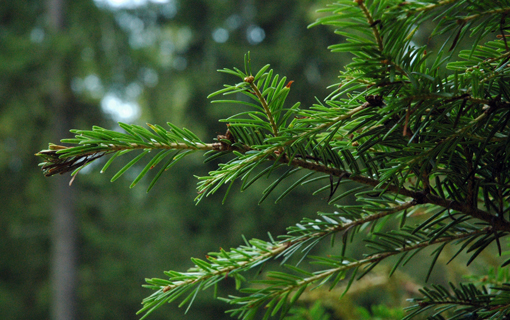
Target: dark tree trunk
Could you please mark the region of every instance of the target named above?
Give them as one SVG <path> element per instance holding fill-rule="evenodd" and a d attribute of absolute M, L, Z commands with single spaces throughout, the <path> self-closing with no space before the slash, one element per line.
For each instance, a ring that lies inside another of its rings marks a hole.
<path fill-rule="evenodd" d="M 67 320 L 76 319 L 77 263 L 77 224 L 75 215 L 74 194 L 73 189 L 68 186 L 69 177 L 60 176 L 54 178 L 52 187 L 54 207 L 52 214 L 52 222 L 51 243 L 52 247 L 51 268 L 52 301 L 51 306 L 51 317 L 55 320 Z M 64 67 L 65 56 L 58 51 L 51 55 L 53 60 L 48 63 L 48 76 L 50 104 L 49 109 L 52 115 L 54 123 L 54 141 L 66 136 L 71 124 L 73 113 L 71 109 L 68 81 L 69 77 Z M 47 19 L 50 36 L 58 38 L 64 31 L 65 0 L 47 0 Z"/>

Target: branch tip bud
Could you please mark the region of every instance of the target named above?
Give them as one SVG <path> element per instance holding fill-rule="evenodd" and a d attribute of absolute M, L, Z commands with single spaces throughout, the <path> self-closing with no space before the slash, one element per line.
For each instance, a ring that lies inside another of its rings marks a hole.
<path fill-rule="evenodd" d="M 244 78 L 244 82 L 251 83 L 249 84 L 253 83 L 254 79 L 255 78 L 251 75 L 249 76 L 248 76 Z"/>

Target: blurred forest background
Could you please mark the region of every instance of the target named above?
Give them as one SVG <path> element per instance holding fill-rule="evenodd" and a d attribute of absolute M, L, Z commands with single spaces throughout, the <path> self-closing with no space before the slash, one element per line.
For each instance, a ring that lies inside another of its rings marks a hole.
<path fill-rule="evenodd" d="M 147 122 L 164 125 L 168 121 L 191 130 L 207 142 L 226 131 L 226 124 L 216 121 L 232 114 L 232 105 L 212 105 L 205 97 L 226 83 L 234 83 L 239 80 L 215 71 L 222 68 L 242 67 L 244 53 L 251 51 L 253 66 L 259 68 L 268 63 L 280 74 L 294 81 L 289 99 L 290 104 L 300 100 L 305 108 L 328 95 L 327 86 L 333 84 L 347 56 L 329 53 L 326 47 L 340 40 L 326 27 L 305 28 L 318 17 L 315 11 L 329 1 L 289 0 L 276 1 L 234 0 L 34 0 L 29 1 L 4 1 L 0 7 L 0 196 L 2 203 L 0 223 L 0 318 L 5 319 L 136 319 L 141 300 L 153 292 L 141 287 L 145 278 L 164 277 L 163 270 L 185 270 L 191 266 L 189 257 L 203 257 L 207 252 L 242 244 L 242 236 L 267 239 L 267 231 L 275 235 L 284 233 L 286 227 L 327 208 L 324 196 L 310 196 L 303 187 L 277 205 L 273 205 L 276 193 L 261 205 L 256 205 L 266 185 L 259 183 L 241 194 L 233 191 L 223 206 L 221 192 L 195 206 L 195 175 L 205 175 L 215 164 L 203 165 L 201 156 L 190 157 L 165 175 L 149 193 L 145 192 L 150 179 L 145 179 L 130 191 L 128 187 L 136 170 L 114 183 L 108 182 L 114 172 L 122 166 L 121 160 L 105 173 L 99 174 L 101 164 L 84 169 L 69 188 L 69 175 L 45 178 L 41 173 L 34 153 L 47 147 L 47 143 L 71 137 L 70 128 L 90 129 L 95 124 L 112 130 L 118 121 L 143 125 Z M 397 280 L 379 279 L 376 275 L 366 279 L 373 285 L 384 285 L 389 295 L 369 291 L 354 297 L 357 305 L 368 307 L 373 303 L 404 304 L 406 295 L 416 291 L 414 280 L 402 275 Z M 175 305 L 160 308 L 149 319 L 231 319 L 223 312 L 229 307 L 211 298 L 213 293 L 203 293 L 187 315 Z M 353 315 L 347 308 L 341 312 L 334 294 L 330 303 L 318 290 L 304 297 L 305 301 L 319 300 L 339 319 Z M 459 279 L 463 268 L 448 276 L 436 269 L 443 279 Z M 220 287 L 219 295 L 225 295 L 231 282 Z M 427 270 L 413 269 L 415 278 Z"/>

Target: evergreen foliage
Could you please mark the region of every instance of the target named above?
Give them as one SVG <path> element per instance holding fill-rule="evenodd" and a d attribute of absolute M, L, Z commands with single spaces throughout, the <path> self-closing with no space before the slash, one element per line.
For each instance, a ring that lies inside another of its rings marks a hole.
<path fill-rule="evenodd" d="M 112 177 L 112 182 L 140 161 L 154 154 L 132 182 L 132 188 L 154 168 L 159 167 L 149 186 L 150 190 L 164 172 L 191 153 L 206 151 L 207 161 L 230 157 L 207 176 L 199 177 L 197 203 L 226 185 L 225 198 L 237 179 L 242 191 L 263 177 L 275 176 L 279 167 L 287 169 L 264 190 L 260 203 L 284 180 L 299 176 L 277 197 L 279 202 L 294 188 L 323 183 L 315 193 L 325 192 L 332 210 L 315 218 L 304 218 L 278 238 L 245 240 L 240 247 L 209 253 L 205 260 L 192 258 L 193 267 L 185 272 L 167 271 L 165 279 L 147 279 L 147 286 L 155 292 L 144 300 L 140 313 L 146 316 L 167 302 L 178 301 L 189 308 L 198 294 L 227 278 L 234 278 L 239 294 L 220 298 L 232 306 L 231 315 L 243 319 L 274 316 L 285 317 L 303 292 L 322 285 L 332 288 L 343 282 L 348 290 L 351 284 L 388 258 L 397 257 L 389 275 L 431 246 L 427 281 L 445 246 L 457 249 L 450 261 L 465 251 L 470 265 L 490 244 L 496 245 L 501 256 L 503 239 L 509 234 L 510 150 L 510 93 L 508 89 L 510 53 L 505 33 L 510 2 L 452 0 L 419 2 L 342 0 L 322 10 L 327 14 L 312 25 L 332 25 L 344 41 L 329 47 L 334 52 L 351 52 L 355 57 L 345 68 L 331 94 L 309 108 L 287 102 L 293 83 L 277 74 L 267 65 L 258 70 L 252 69 L 250 54 L 246 54 L 243 68 L 219 70 L 237 78 L 237 82 L 210 95 L 214 103 L 230 103 L 243 110 L 222 121 L 227 125 L 226 133 L 207 143 L 192 132 L 169 123 L 167 127 L 148 124 L 148 128 L 120 123 L 123 133 L 96 127 L 91 130 L 73 130 L 75 138 L 61 140 L 74 146 L 53 145 L 37 154 L 43 158 L 42 169 L 46 176 L 70 172 L 74 177 L 83 167 L 104 156 L 111 155 L 102 171 L 124 154 L 134 152 L 139 153 Z M 510 311 L 510 285 L 505 278 L 486 287 L 473 280 L 469 283 L 451 284 L 449 289 L 438 284 L 421 289 L 423 297 L 415 299 L 405 318 L 410 319 L 425 312 L 432 319 L 506 319 Z M 441 48 L 434 52 L 413 42 L 415 35 L 432 22 L 435 28 L 429 37 L 443 42 Z M 281 261 L 281 270 L 268 271 L 266 277 L 246 283 L 245 272 L 257 269 L 273 258 Z M 335 243 L 335 236 L 341 239 L 336 256 L 310 256 L 310 251 L 324 239 Z M 366 240 L 366 249 L 361 260 L 348 255 L 347 247 L 357 233 Z M 288 260 L 295 256 L 323 267 L 313 272 Z M 357 205 L 343 205 L 340 200 L 355 195 Z M 339 185 L 346 185 L 348 190 L 337 195 Z M 399 219 L 394 229 L 387 218 Z M 322 312 L 316 309 L 317 318 L 323 318 Z M 506 270 L 508 260 L 499 267 Z"/>

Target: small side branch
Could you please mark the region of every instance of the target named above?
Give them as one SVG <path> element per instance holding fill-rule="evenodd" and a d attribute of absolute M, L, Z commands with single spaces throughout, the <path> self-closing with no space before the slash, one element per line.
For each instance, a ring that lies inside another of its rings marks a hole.
<path fill-rule="evenodd" d="M 501 14 L 506 15 L 510 13 L 510 7 L 506 7 L 504 8 L 500 8 L 498 9 L 485 11 L 483 12 L 462 18 L 462 21 L 466 22 L 483 16 L 493 16 L 499 14 Z"/>
<path fill-rule="evenodd" d="M 171 143 L 165 144 L 154 142 L 149 142 L 145 143 L 131 143 L 119 145 L 111 144 L 92 144 L 82 151 L 78 150 L 72 150 L 82 148 L 85 146 L 69 147 L 52 144 L 50 144 L 49 149 L 38 152 L 36 156 L 42 157 L 45 161 L 42 165 L 43 174 L 47 177 L 59 174 L 64 174 L 78 169 L 86 165 L 91 162 L 111 153 L 119 151 L 143 149 L 164 150 L 196 150 L 207 151 L 214 150 L 221 151 L 225 149 L 224 143 L 220 142 L 207 144 L 203 143 Z"/>
<path fill-rule="evenodd" d="M 430 4 L 426 6 L 423 6 L 423 7 L 410 10 L 408 11 L 413 12 L 424 12 L 438 8 L 442 6 L 448 5 L 448 4 L 456 2 L 458 0 L 445 0 L 443 1 L 439 1 L 438 3 Z"/>
<path fill-rule="evenodd" d="M 378 29 L 377 28 L 377 24 L 378 24 L 373 18 L 368 9 L 365 5 L 363 0 L 354 0 L 354 1 L 360 8 L 363 12 L 367 19 L 368 24 L 369 24 L 372 29 L 374 36 L 378 46 L 378 48 L 381 52 L 383 49 L 383 44 L 381 36 Z"/>
<path fill-rule="evenodd" d="M 276 138 L 278 135 L 278 129 L 273 117 L 273 116 L 267 102 L 256 85 L 254 83 L 254 79 L 256 79 L 252 76 L 249 76 L 244 79 L 245 82 L 249 84 L 251 88 L 259 100 L 263 108 L 270 123 L 273 133 L 273 134 Z"/>

